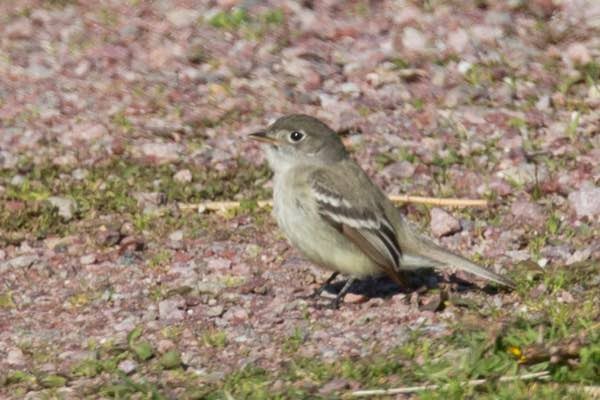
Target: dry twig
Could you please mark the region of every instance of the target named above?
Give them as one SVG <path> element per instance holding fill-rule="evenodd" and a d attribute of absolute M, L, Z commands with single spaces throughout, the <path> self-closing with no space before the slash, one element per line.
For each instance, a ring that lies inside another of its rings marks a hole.
<path fill-rule="evenodd" d="M 456 207 L 482 207 L 484 208 L 488 206 L 488 201 L 483 199 L 470 199 L 448 198 L 437 198 L 416 196 L 400 195 L 393 195 L 389 197 L 391 201 L 398 203 L 408 203 L 425 204 L 441 206 Z M 208 201 L 197 204 L 192 204 L 180 203 L 178 207 L 182 210 L 197 210 L 202 213 L 208 211 L 224 211 L 241 207 L 239 201 Z M 272 206 L 272 201 L 258 201 L 257 204 L 259 207 Z"/>
<path fill-rule="evenodd" d="M 583 386 L 571 385 L 568 387 L 570 391 L 576 392 L 580 391 L 591 396 L 591 398 L 598 399 L 600 399 L 600 386 Z"/>
<path fill-rule="evenodd" d="M 431 385 L 424 385 L 408 387 L 388 389 L 379 389 L 355 391 L 350 393 L 350 397 L 366 397 L 387 395 L 400 394 L 408 394 L 428 390 L 434 390 L 443 387 L 443 385 L 437 385 L 433 384 Z M 506 382 L 520 380 L 543 379 L 547 379 L 549 376 L 549 371 L 542 371 L 539 372 L 513 376 L 503 376 L 498 379 L 499 382 Z M 469 386 L 478 386 L 489 382 L 485 379 L 468 380 L 465 384 Z"/>
<path fill-rule="evenodd" d="M 584 330 L 562 340 L 551 344 L 546 343 L 536 344 L 523 347 L 509 347 L 509 352 L 518 359 L 519 364 L 530 365 L 545 361 L 549 361 L 553 364 L 564 363 L 576 358 L 580 355 L 581 348 L 589 344 L 590 339 L 587 336 L 589 332 L 593 332 L 600 328 L 600 323 L 595 323 Z"/>

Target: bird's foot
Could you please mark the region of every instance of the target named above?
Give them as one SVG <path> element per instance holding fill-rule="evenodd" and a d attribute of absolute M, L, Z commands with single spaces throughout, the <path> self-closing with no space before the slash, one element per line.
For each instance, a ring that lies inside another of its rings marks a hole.
<path fill-rule="evenodd" d="M 314 304 L 314 308 L 317 309 L 326 309 L 335 310 L 339 309 L 340 303 L 341 303 L 341 299 L 336 296 L 335 298 L 334 298 L 329 301 L 315 302 Z"/>
<path fill-rule="evenodd" d="M 325 289 L 339 274 L 338 272 L 334 272 L 321 286 L 310 294 L 301 298 L 306 299 L 318 299 L 321 295 Z"/>
<path fill-rule="evenodd" d="M 336 297 L 329 302 L 322 305 L 321 305 L 316 306 L 320 308 L 335 309 L 339 309 L 339 307 L 341 303 L 343 298 L 344 298 L 350 287 L 355 280 L 354 278 L 349 278 L 346 282 L 343 287 L 340 291 L 336 296 Z"/>

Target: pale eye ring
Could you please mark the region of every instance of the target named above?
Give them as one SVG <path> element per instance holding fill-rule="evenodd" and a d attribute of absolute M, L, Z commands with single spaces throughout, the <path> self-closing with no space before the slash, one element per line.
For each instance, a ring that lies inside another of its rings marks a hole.
<path fill-rule="evenodd" d="M 294 143 L 295 143 L 299 142 L 304 139 L 305 136 L 304 133 L 303 133 L 299 131 L 292 131 L 289 135 L 289 140 Z"/>

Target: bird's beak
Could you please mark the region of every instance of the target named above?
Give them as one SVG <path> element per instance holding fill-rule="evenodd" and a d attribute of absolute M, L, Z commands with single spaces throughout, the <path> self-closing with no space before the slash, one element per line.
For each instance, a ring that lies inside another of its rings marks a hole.
<path fill-rule="evenodd" d="M 278 143 L 277 139 L 274 138 L 268 135 L 266 131 L 260 131 L 249 134 L 249 137 L 254 140 L 264 143 L 270 144 L 273 145 L 277 145 Z"/>

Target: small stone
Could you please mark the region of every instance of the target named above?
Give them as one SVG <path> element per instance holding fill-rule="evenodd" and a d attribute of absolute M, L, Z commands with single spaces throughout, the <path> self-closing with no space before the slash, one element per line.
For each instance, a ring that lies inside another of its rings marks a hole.
<path fill-rule="evenodd" d="M 518 200 L 512 204 L 511 209 L 512 214 L 516 217 L 529 222 L 540 224 L 545 220 L 545 217 L 542 208 L 538 205 L 525 200 Z"/>
<path fill-rule="evenodd" d="M 553 0 L 533 0 L 522 3 L 529 11 L 537 17 L 549 20 L 555 14 L 559 13 L 563 4 L 556 2 Z M 515 2 L 513 3 L 507 3 L 510 4 L 518 4 Z M 575 4 L 571 5 L 575 7 Z"/>
<path fill-rule="evenodd" d="M 77 158 L 72 154 L 74 153 L 69 153 L 65 154 L 59 155 L 58 156 L 51 160 L 54 165 L 60 166 L 67 167 L 76 165 L 78 162 Z"/>
<path fill-rule="evenodd" d="M 95 358 L 95 353 L 91 351 L 73 350 L 65 351 L 59 354 L 58 357 L 61 360 L 66 360 L 70 362 L 80 362 L 86 360 L 90 360 Z"/>
<path fill-rule="evenodd" d="M 91 67 L 91 63 L 87 60 L 83 60 L 78 63 L 73 72 L 78 77 L 84 77 L 89 71 Z"/>
<path fill-rule="evenodd" d="M 53 70 L 43 65 L 35 63 L 33 63 L 28 66 L 25 71 L 26 71 L 27 75 L 33 79 L 46 79 L 52 77 L 53 73 Z"/>
<path fill-rule="evenodd" d="M 145 211 L 151 211 L 162 205 L 164 205 L 166 201 L 166 195 L 161 192 L 137 192 L 133 193 L 133 197 L 137 200 L 138 206 Z"/>
<path fill-rule="evenodd" d="M 124 222 L 119 229 L 119 233 L 124 236 L 129 236 L 134 234 L 135 233 L 135 229 L 134 225 L 130 222 Z"/>
<path fill-rule="evenodd" d="M 144 248 L 144 239 L 139 237 L 133 236 L 125 236 L 121 242 L 121 251 L 142 251 Z"/>
<path fill-rule="evenodd" d="M 208 294 L 214 296 L 216 296 L 221 293 L 221 292 L 224 288 L 224 284 L 217 282 L 198 282 L 196 286 L 196 291 L 200 294 Z"/>
<path fill-rule="evenodd" d="M 487 24 L 478 24 L 480 25 L 475 25 L 471 27 L 471 34 L 473 38 L 480 42 L 486 42 L 491 44 L 495 42 L 499 37 L 502 37 L 503 33 L 502 29 L 495 26 L 491 26 Z"/>
<path fill-rule="evenodd" d="M 467 33 L 464 29 L 459 29 L 449 33 L 448 38 L 448 43 L 449 47 L 453 49 L 456 53 L 460 54 L 464 51 L 467 46 L 469 42 L 469 37 Z"/>
<path fill-rule="evenodd" d="M 592 217 L 600 214 L 600 187 L 596 187 L 590 184 L 584 184 L 579 190 L 569 194 L 568 199 L 571 205 L 575 211 L 578 217 L 588 216 Z"/>
<path fill-rule="evenodd" d="M 219 317 L 223 315 L 224 311 L 224 307 L 221 305 L 216 305 L 212 307 L 210 307 L 207 311 L 207 315 L 210 317 Z"/>
<path fill-rule="evenodd" d="M 82 180 L 84 179 L 88 176 L 89 172 L 87 170 L 79 168 L 78 168 L 74 170 L 71 175 L 76 180 Z"/>
<path fill-rule="evenodd" d="M 126 318 L 114 325 L 114 330 L 118 332 L 124 331 L 129 332 L 133 331 L 135 328 L 138 321 L 136 317 L 131 316 Z"/>
<path fill-rule="evenodd" d="M 191 25 L 197 21 L 201 14 L 197 11 L 192 9 L 180 8 L 175 8 L 167 13 L 166 16 L 167 20 L 177 28 L 183 28 Z"/>
<path fill-rule="evenodd" d="M 185 54 L 186 58 L 189 62 L 197 64 L 205 62 L 208 58 L 204 40 L 196 40 L 191 43 L 187 49 Z"/>
<path fill-rule="evenodd" d="M 419 306 L 419 311 L 428 311 L 433 312 L 437 311 L 442 307 L 443 303 L 443 298 L 442 294 L 438 292 L 433 294 L 432 296 L 427 296 Z"/>
<path fill-rule="evenodd" d="M 118 364 L 118 369 L 124 373 L 128 375 L 129 375 L 134 372 L 137 368 L 138 364 L 134 361 L 129 359 L 125 359 Z"/>
<path fill-rule="evenodd" d="M 569 292 L 565 290 L 562 290 L 559 295 L 558 298 L 559 302 L 570 304 L 574 303 L 576 301 L 572 294 Z"/>
<path fill-rule="evenodd" d="M 579 65 L 583 65 L 588 64 L 591 60 L 591 56 L 589 51 L 585 45 L 580 42 L 577 42 L 572 44 L 567 48 L 566 55 L 570 61 L 574 64 Z"/>
<path fill-rule="evenodd" d="M 96 256 L 93 254 L 86 254 L 88 255 L 81 256 L 80 259 L 80 263 L 83 265 L 88 265 L 94 263 L 96 260 Z"/>
<path fill-rule="evenodd" d="M 67 146 L 72 146 L 78 142 L 82 142 L 86 143 L 98 140 L 108 136 L 108 130 L 103 124 L 97 124 L 83 123 L 73 127 L 71 130 L 67 131 L 59 138 L 60 142 Z"/>
<path fill-rule="evenodd" d="M 96 243 L 101 246 L 106 246 L 108 247 L 113 246 L 119 243 L 122 237 L 121 233 L 119 231 L 110 229 L 104 229 L 99 231 L 95 238 Z"/>
<path fill-rule="evenodd" d="M 585 247 L 587 248 L 576 250 L 566 261 L 566 265 L 570 265 L 587 260 L 590 256 L 592 252 L 592 247 Z"/>
<path fill-rule="evenodd" d="M 27 268 L 34 264 L 33 263 L 37 261 L 38 257 L 34 255 L 22 255 L 14 258 L 8 261 L 8 263 L 11 267 L 16 268 Z"/>
<path fill-rule="evenodd" d="M 159 316 L 161 320 L 170 321 L 180 321 L 184 319 L 185 313 L 182 309 L 185 305 L 185 301 L 179 296 L 173 298 L 164 300 L 159 303 Z"/>
<path fill-rule="evenodd" d="M 505 255 L 509 257 L 514 263 L 519 263 L 517 262 L 525 261 L 530 259 L 530 255 L 528 250 L 509 250 L 505 252 Z"/>
<path fill-rule="evenodd" d="M 461 227 L 459 221 L 453 217 L 445 211 L 439 208 L 433 208 L 430 213 L 431 217 L 431 222 L 430 224 L 432 233 L 437 237 L 440 237 L 452 234 L 460 231 Z"/>
<path fill-rule="evenodd" d="M 183 169 L 179 171 L 173 176 L 174 180 L 180 183 L 190 183 L 192 180 L 192 173 L 187 169 Z"/>
<path fill-rule="evenodd" d="M 131 40 L 136 39 L 139 35 L 141 30 L 139 25 L 135 24 L 129 24 L 122 26 L 119 30 L 119 35 L 124 39 L 126 38 Z"/>
<path fill-rule="evenodd" d="M 278 392 L 283 391 L 286 385 L 283 380 L 279 379 L 275 381 L 271 387 L 273 391 Z"/>
<path fill-rule="evenodd" d="M 315 71 L 309 70 L 305 76 L 303 82 L 301 86 L 305 92 L 310 92 L 318 89 L 321 87 L 322 83 L 321 75 Z"/>
<path fill-rule="evenodd" d="M 262 252 L 262 248 L 258 245 L 253 243 L 251 243 L 246 246 L 245 253 L 249 258 L 255 258 L 259 256 Z"/>
<path fill-rule="evenodd" d="M 174 242 L 178 242 L 183 240 L 184 235 L 182 230 L 178 230 L 173 232 L 168 236 L 169 240 L 170 240 Z"/>
<path fill-rule="evenodd" d="M 230 260 L 223 258 L 213 258 L 207 261 L 207 268 L 211 270 L 226 270 L 230 268 L 232 264 Z"/>
<path fill-rule="evenodd" d="M 170 137 L 174 132 L 184 132 L 185 128 L 183 125 L 169 121 L 169 120 L 161 118 L 150 118 L 145 121 L 143 127 L 147 130 L 157 135 Z"/>
<path fill-rule="evenodd" d="M 81 126 L 77 132 L 77 136 L 79 140 L 81 140 L 85 142 L 89 142 L 101 139 L 108 135 L 108 129 L 104 125 L 100 124 L 93 124 L 91 125 Z"/>
<path fill-rule="evenodd" d="M 58 209 L 58 213 L 65 221 L 69 221 L 73 218 L 73 214 L 76 212 L 77 206 L 76 202 L 72 199 L 54 196 L 51 196 L 46 200 L 51 204 Z"/>
<path fill-rule="evenodd" d="M 571 255 L 570 248 L 571 247 L 565 244 L 554 246 L 545 246 L 542 250 L 542 254 L 546 257 L 553 259 L 558 259 L 567 260 Z"/>
<path fill-rule="evenodd" d="M 10 350 L 9 350 L 5 360 L 6 363 L 13 366 L 22 366 L 26 364 L 26 361 L 23 352 L 18 348 L 14 348 Z"/>
<path fill-rule="evenodd" d="M 424 51 L 427 45 L 427 40 L 421 31 L 411 27 L 406 27 L 402 35 L 402 43 L 405 49 L 419 53 Z"/>
<path fill-rule="evenodd" d="M 28 18 L 22 17 L 16 20 L 8 25 L 7 25 L 4 33 L 8 39 L 29 39 L 33 34 L 34 30 L 32 22 Z"/>
<path fill-rule="evenodd" d="M 416 168 L 413 164 L 405 160 L 395 162 L 387 166 L 383 169 L 382 174 L 387 176 L 391 178 L 408 178 L 412 177 L 414 173 Z"/>
<path fill-rule="evenodd" d="M 161 45 L 149 49 L 148 62 L 150 67 L 157 68 L 163 68 L 175 55 L 175 51 L 180 52 L 181 50 L 179 46 L 159 46 Z"/>
<path fill-rule="evenodd" d="M 10 184 L 13 186 L 20 186 L 24 183 L 25 179 L 25 177 L 19 174 L 17 174 L 11 178 Z"/>
<path fill-rule="evenodd" d="M 548 111 L 550 108 L 551 101 L 550 100 L 550 96 L 546 95 L 542 95 L 536 103 L 535 106 L 539 111 Z"/>
<path fill-rule="evenodd" d="M 182 150 L 181 144 L 173 143 L 152 142 L 150 143 L 146 143 L 141 146 L 141 153 L 145 156 L 153 160 L 158 164 L 170 163 L 179 160 L 179 155 Z"/>
<path fill-rule="evenodd" d="M 358 93 L 360 92 L 360 88 L 355 83 L 351 82 L 345 82 L 347 83 L 343 83 L 340 87 L 340 91 L 344 93 Z"/>
<path fill-rule="evenodd" d="M 595 101 L 600 100 L 600 88 L 597 86 L 599 85 L 592 84 L 589 88 L 587 98 L 590 101 Z"/>
<path fill-rule="evenodd" d="M 25 209 L 26 204 L 22 201 L 12 200 L 8 200 L 10 201 L 6 201 L 5 206 L 6 210 L 12 213 L 21 211 L 21 210 Z"/>
<path fill-rule="evenodd" d="M 536 181 L 543 182 L 548 178 L 548 170 L 542 166 L 538 166 L 538 169 L 533 163 L 523 163 L 514 166 L 512 165 L 502 169 L 497 173 L 498 177 L 502 178 L 520 185 L 535 183 Z M 518 147 L 521 147 L 519 143 Z"/>
<path fill-rule="evenodd" d="M 463 75 L 465 75 L 473 66 L 470 62 L 466 61 L 463 60 L 458 63 L 457 68 L 458 72 L 462 74 Z"/>
<path fill-rule="evenodd" d="M 494 192 L 500 196 L 506 196 L 512 193 L 512 188 L 509 183 L 504 180 L 505 179 L 497 178 L 492 178 L 491 182 L 489 184 L 489 189 Z"/>
<path fill-rule="evenodd" d="M 175 344 L 170 340 L 164 339 L 159 341 L 157 345 L 157 349 L 159 353 L 165 353 L 174 349 L 175 348 Z"/>
<path fill-rule="evenodd" d="M 187 68 L 183 68 L 180 72 L 180 76 L 182 80 L 187 81 L 198 82 L 202 82 L 205 77 L 205 75 L 199 68 L 189 67 Z"/>
<path fill-rule="evenodd" d="M 529 296 L 534 299 L 536 299 L 545 294 L 545 293 L 547 289 L 546 285 L 544 283 L 540 283 L 539 285 L 534 288 L 530 291 Z"/>
<path fill-rule="evenodd" d="M 321 387 L 318 394 L 324 395 L 328 395 L 341 392 L 347 390 L 350 386 L 349 381 L 345 379 L 333 379 Z"/>
<path fill-rule="evenodd" d="M 228 320 L 226 321 L 237 320 L 242 321 L 247 320 L 249 316 L 248 311 L 242 307 L 238 306 L 234 306 L 228 310 L 227 311 L 223 316 L 223 319 Z"/>
<path fill-rule="evenodd" d="M 351 293 L 347 293 L 344 297 L 344 303 L 355 304 L 360 304 L 365 302 L 369 299 L 367 296 L 360 294 Z"/>

